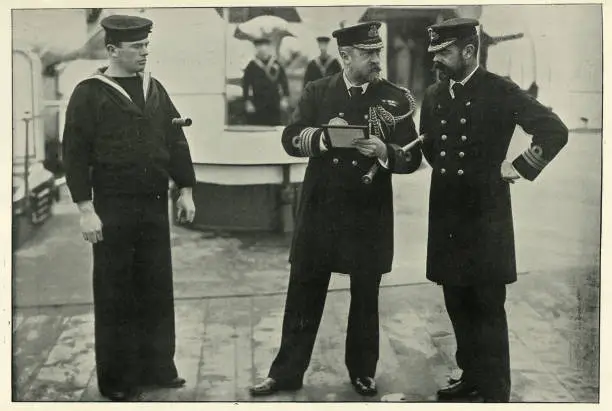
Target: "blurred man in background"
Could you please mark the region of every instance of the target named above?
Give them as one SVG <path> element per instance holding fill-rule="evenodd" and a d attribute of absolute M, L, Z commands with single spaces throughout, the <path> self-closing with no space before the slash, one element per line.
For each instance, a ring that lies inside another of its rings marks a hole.
<path fill-rule="evenodd" d="M 309 82 L 340 72 L 342 68 L 338 60 L 334 57 L 329 55 L 328 50 L 330 39 L 328 36 L 319 36 L 317 40 L 320 52 L 320 55 L 314 59 L 310 61 L 306 69 L 303 85 L 304 89 Z"/>
<path fill-rule="evenodd" d="M 289 93 L 288 81 L 285 70 L 277 59 L 273 56 L 269 39 L 261 38 L 253 41 L 256 51 L 255 58 L 250 61 L 245 69 L 242 83 L 243 95 L 247 117 L 247 123 L 253 125 L 264 125 L 275 126 L 281 124 L 281 112 L 287 110 L 289 105 L 288 101 Z"/>
<path fill-rule="evenodd" d="M 114 401 L 133 399 L 141 386 L 181 387 L 186 381 L 179 377 L 174 363 L 175 341 L 173 286 L 168 209 L 169 177 L 181 189 L 177 205 L 179 217 L 187 221 L 193 221 L 195 210 L 192 195 L 195 177 L 189 148 L 183 130 L 171 121 L 180 116 L 162 85 L 144 71 L 148 54 L 148 35 L 153 24 L 150 20 L 138 17 L 114 15 L 102 20 L 110 64 L 77 85 L 68 103 L 63 139 L 67 186 L 80 211 L 80 223 L 84 239 L 93 244 L 93 280 L 95 327 L 95 352 L 98 387 L 102 395 Z"/>

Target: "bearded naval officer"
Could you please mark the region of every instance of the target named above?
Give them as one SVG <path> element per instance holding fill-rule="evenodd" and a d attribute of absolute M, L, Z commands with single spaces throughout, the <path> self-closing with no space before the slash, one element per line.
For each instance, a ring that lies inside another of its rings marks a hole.
<path fill-rule="evenodd" d="M 426 277 L 442 287 L 446 307 L 457 341 L 456 362 L 462 372 L 461 378 L 449 380 L 449 385 L 437 392 L 440 400 L 482 400 L 488 402 L 509 402 L 511 386 L 508 329 L 505 309 L 506 285 L 517 281 L 510 184 L 518 180 L 534 181 L 567 143 L 568 131 L 558 116 L 510 81 L 487 71 L 478 65 L 479 38 L 477 32 L 478 21 L 471 19 L 453 19 L 429 27 L 429 52 L 434 54 L 434 67 L 442 73 L 443 80 L 429 87 L 424 98 L 420 118 L 420 132 L 427 135 L 422 146 L 422 153 L 432 168 L 430 192 Z M 505 159 L 516 125 L 532 136 L 531 144 L 512 162 Z"/>
<path fill-rule="evenodd" d="M 282 133 L 282 144 L 289 156 L 309 157 L 290 255 L 291 268 L 282 329 L 280 348 L 272 364 L 267 378 L 250 388 L 251 395 L 269 395 L 281 390 L 296 390 L 302 387 L 304 375 L 308 367 L 323 311 L 331 272 L 350 275 L 351 298 L 345 348 L 345 363 L 352 386 L 360 395 L 371 396 L 377 393 L 375 379 L 379 350 L 378 292 L 382 275 L 391 271 L 393 255 L 393 196 L 391 180 L 392 173 L 413 173 L 421 164 L 421 152 L 417 147 L 405 153 L 399 148 L 418 138 L 412 117 L 414 102 L 410 93 L 379 77 L 380 67 L 380 53 L 383 43 L 378 31 L 381 23 L 366 23 L 334 31 L 333 35 L 337 40 L 344 68 L 342 72 L 308 83 L 293 114 L 292 122 Z M 369 138 L 354 139 L 352 148 L 335 147 L 326 136 L 321 126 L 328 123 L 370 126 Z M 370 184 L 364 184 L 361 179 L 375 163 L 382 167 Z"/>
<path fill-rule="evenodd" d="M 110 63 L 78 84 L 70 98 L 67 109 L 63 140 L 67 184 L 74 202 L 79 206 L 82 235 L 93 247 L 93 279 L 96 367 L 98 388 L 102 395 L 116 401 L 133 400 L 142 386 L 181 387 L 186 383 L 178 374 L 174 361 L 175 347 L 175 333 L 173 287 L 168 208 L 169 178 L 181 189 L 177 207 L 180 219 L 193 221 L 195 210 L 192 195 L 195 178 L 189 147 L 181 127 L 174 125 L 172 119 L 181 117 L 161 83 L 144 71 L 148 55 L 149 34 L 153 23 L 147 19 L 134 16 L 112 15 L 102 20 Z"/>

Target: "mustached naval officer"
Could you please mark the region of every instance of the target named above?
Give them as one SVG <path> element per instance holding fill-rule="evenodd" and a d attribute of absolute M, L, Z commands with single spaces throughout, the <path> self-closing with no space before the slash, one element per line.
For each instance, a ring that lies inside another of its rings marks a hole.
<path fill-rule="evenodd" d="M 175 333 L 172 271 L 168 211 L 168 188 L 170 177 L 181 190 L 177 205 L 181 219 L 192 221 L 195 211 L 192 195 L 195 178 L 188 144 L 181 128 L 172 124 L 172 119 L 180 116 L 162 85 L 144 71 L 148 53 L 148 37 L 152 24 L 151 20 L 133 16 L 112 15 L 102 20 L 110 64 L 77 85 L 69 101 L 63 137 L 67 185 L 80 211 L 81 228 L 85 239 L 93 244 L 93 276 L 96 366 L 99 389 L 102 395 L 117 401 L 133 399 L 141 386 L 181 387 L 186 381 L 179 377 L 174 363 Z"/>
<path fill-rule="evenodd" d="M 286 110 L 288 106 L 289 88 L 286 73 L 282 65 L 272 54 L 270 41 L 267 37 L 253 40 L 256 51 L 255 58 L 250 61 L 244 71 L 242 85 L 248 124 L 276 126 L 281 124 L 281 110 Z"/>
<path fill-rule="evenodd" d="M 442 285 L 446 308 L 453 326 L 457 343 L 456 361 L 462 372 L 461 378 L 449 380 L 450 385 L 437 392 L 440 400 L 480 400 L 496 402 L 509 402 L 511 384 L 508 333 L 505 309 L 506 285 L 517 281 L 510 184 L 519 179 L 534 180 L 567 143 L 568 130 L 557 116 L 510 81 L 479 67 L 477 57 L 479 42 L 477 31 L 478 21 L 470 19 L 454 19 L 429 27 L 429 52 L 434 53 L 434 67 L 440 70 L 445 79 L 429 87 L 424 98 L 420 121 L 420 132 L 428 135 L 422 146 L 422 153 L 433 169 L 431 177 L 426 275 L 429 280 Z M 517 125 L 533 138 L 530 146 L 512 162 L 506 160 L 508 147 Z"/>
<path fill-rule="evenodd" d="M 268 395 L 280 390 L 295 390 L 300 388 L 309 363 L 325 303 L 331 272 L 350 275 L 351 299 L 345 349 L 345 362 L 351 382 L 359 394 L 369 396 L 377 394 L 375 376 L 379 352 L 378 290 L 382 274 L 390 272 L 393 258 L 393 197 L 391 179 L 392 173 L 412 173 L 420 167 L 421 151 L 416 147 L 403 156 L 398 148 L 418 138 L 412 116 L 414 101 L 408 91 L 400 88 L 379 77 L 382 40 L 378 32 L 380 22 L 362 24 L 338 30 L 332 34 L 337 40 L 344 68 L 343 72 L 307 84 L 290 124 L 283 132 L 282 144 L 288 154 L 297 157 L 310 157 L 303 183 L 295 232 L 290 254 L 291 267 L 280 348 L 272 364 L 267 378 L 250 389 L 251 395 Z M 372 125 L 371 136 L 354 140 L 354 147 L 342 148 L 332 146 L 319 125 L 328 124 Z M 382 167 L 370 185 L 363 184 L 362 178 L 377 161 Z"/>
<path fill-rule="evenodd" d="M 341 71 L 342 67 L 337 59 L 328 53 L 328 47 L 331 39 L 327 36 L 320 36 L 316 38 L 320 52 L 319 56 L 309 62 L 306 69 L 303 86 L 305 87 L 309 82 L 317 80 L 321 78 L 335 74 Z"/>

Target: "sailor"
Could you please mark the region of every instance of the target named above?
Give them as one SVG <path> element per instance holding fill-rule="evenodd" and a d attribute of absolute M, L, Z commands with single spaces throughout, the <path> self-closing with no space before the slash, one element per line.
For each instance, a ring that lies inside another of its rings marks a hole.
<path fill-rule="evenodd" d="M 168 213 L 168 195 L 169 179 L 173 180 L 180 190 L 177 206 L 179 218 L 192 222 L 195 212 L 192 196 L 195 178 L 189 147 L 182 129 L 171 122 L 180 116 L 161 83 L 144 71 L 148 55 L 148 36 L 153 24 L 150 20 L 135 16 L 112 15 L 102 20 L 110 63 L 77 85 L 68 103 L 63 140 L 67 186 L 80 211 L 80 223 L 84 239 L 93 245 L 93 279 L 95 330 L 95 351 L 98 387 L 102 395 L 116 401 L 133 399 L 141 386 L 181 387 L 186 381 L 178 376 L 173 357 L 175 353 L 175 331 L 172 271 Z"/>

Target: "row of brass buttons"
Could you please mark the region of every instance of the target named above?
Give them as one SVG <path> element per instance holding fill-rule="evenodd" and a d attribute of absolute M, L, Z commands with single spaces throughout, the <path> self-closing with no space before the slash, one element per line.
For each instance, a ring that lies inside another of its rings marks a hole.
<path fill-rule="evenodd" d="M 459 152 L 458 155 L 461 159 L 462 158 L 465 156 L 465 153 L 463 152 Z M 446 151 L 441 151 L 440 154 L 441 157 L 445 157 L 446 155 Z"/>
<path fill-rule="evenodd" d="M 441 135 L 441 139 L 444 141 L 445 141 L 449 138 L 448 137 L 446 134 L 442 134 L 444 135 Z M 461 140 L 465 142 L 466 140 L 467 142 L 467 136 L 463 135 L 461 136 Z"/>
<path fill-rule="evenodd" d="M 461 118 L 460 121 L 461 124 L 466 124 L 467 122 L 467 120 L 465 118 Z M 447 120 L 443 119 L 442 118 L 441 123 L 442 125 L 446 125 L 447 124 Z"/>
<path fill-rule="evenodd" d="M 339 163 L 339 159 L 334 157 L 332 161 L 334 165 L 337 165 Z M 358 164 L 359 163 L 355 160 L 353 160 L 351 164 L 354 166 L 357 166 Z"/>
<path fill-rule="evenodd" d="M 464 173 L 465 172 L 461 169 L 460 168 L 457 172 L 457 175 L 462 176 Z M 446 170 L 445 168 L 441 168 L 440 172 L 442 173 L 440 174 L 446 174 Z"/>

